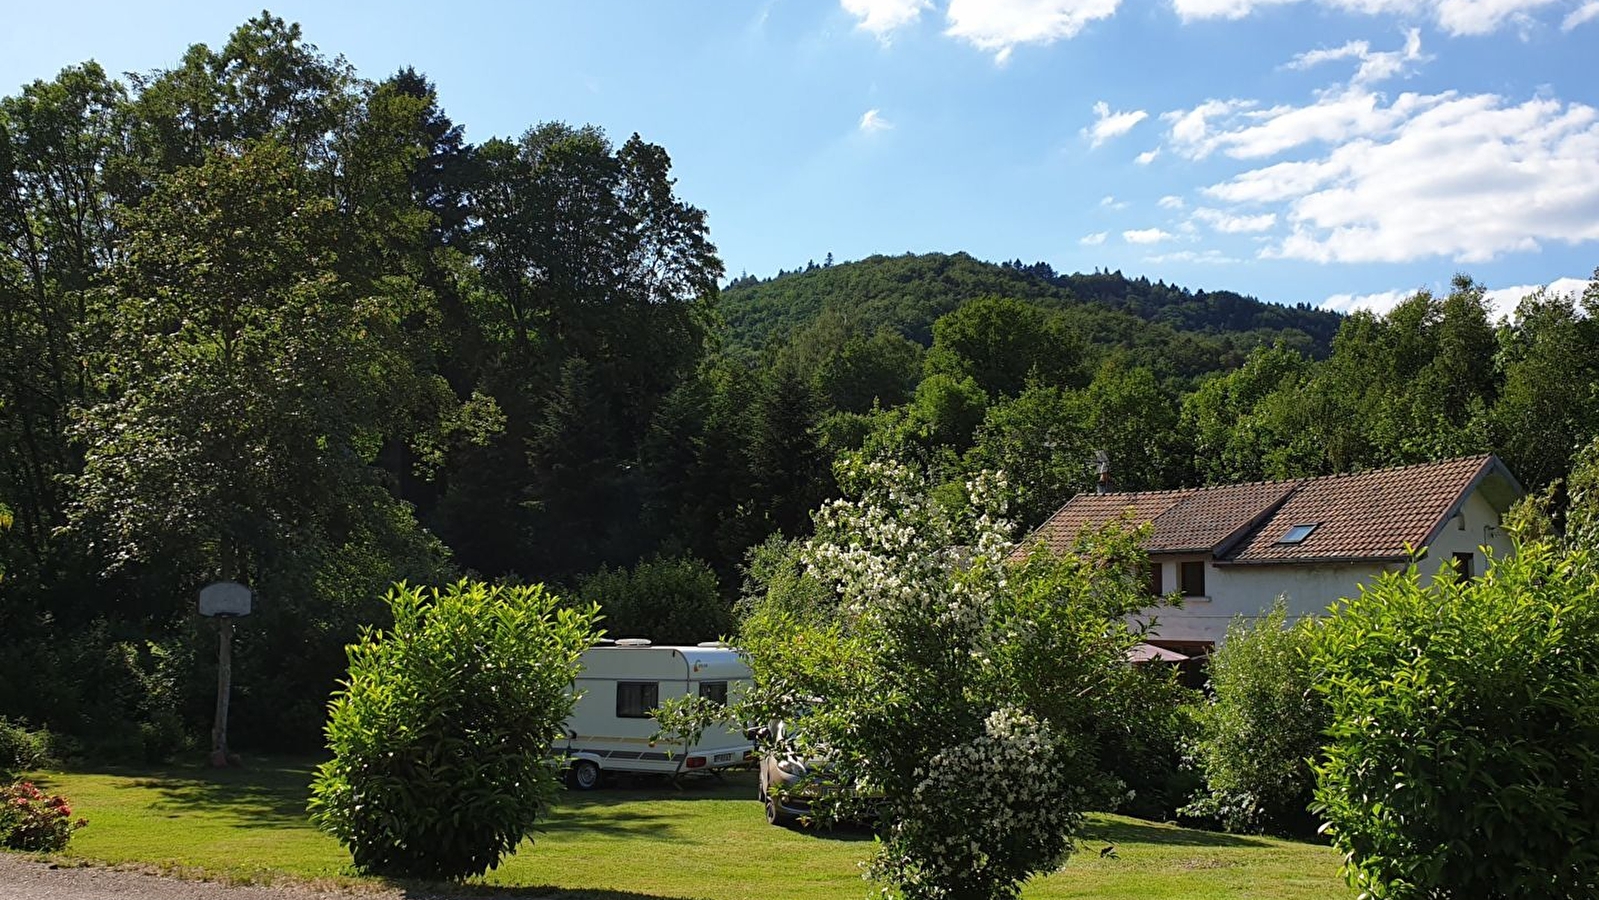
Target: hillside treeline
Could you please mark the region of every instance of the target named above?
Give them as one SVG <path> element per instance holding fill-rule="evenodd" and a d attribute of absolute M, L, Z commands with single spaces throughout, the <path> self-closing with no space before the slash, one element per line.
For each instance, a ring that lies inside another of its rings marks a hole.
<path fill-rule="evenodd" d="M 303 41 L 297 27 L 263 14 L 216 47 L 191 46 L 173 67 L 117 81 L 89 62 L 0 100 L 0 582 L 0 714 L 74 735 L 99 751 L 160 757 L 205 731 L 213 687 L 214 632 L 194 614 L 196 589 L 220 577 L 250 583 L 256 610 L 237 630 L 233 742 L 261 747 L 315 745 L 346 646 L 364 624 L 383 625 L 382 591 L 396 580 L 437 583 L 465 575 L 550 584 L 603 606 L 612 632 L 688 641 L 729 633 L 750 550 L 775 536 L 805 535 L 843 453 L 895 453 L 952 482 L 981 467 L 1006 469 L 1020 523 L 1029 526 L 1093 479 L 1093 452 L 1106 450 L 1117 486 L 1130 489 L 1323 473 L 1493 449 L 1531 487 L 1560 479 L 1574 447 L 1599 431 L 1599 289 L 1583 298 L 1531 297 L 1508 324 L 1491 322 L 1479 287 L 1460 279 L 1448 296 L 1419 295 L 1385 316 L 1335 316 L 1101 273 L 1084 276 L 955 256 L 872 258 L 717 290 L 724 273 L 701 211 L 676 194 L 667 151 L 636 136 L 618 144 L 596 128 L 540 122 L 517 138 L 468 143 L 424 76 L 408 69 L 374 82 Z"/>
<path fill-rule="evenodd" d="M 804 339 L 805 330 L 835 328 L 839 319 L 858 327 L 891 327 L 923 345 L 930 343 L 934 321 L 969 299 L 985 296 L 1012 297 L 1059 312 L 1078 334 L 1095 346 L 1124 348 L 1137 363 L 1162 374 L 1192 376 L 1237 366 L 1252 347 L 1280 343 L 1319 358 L 1325 357 L 1342 319 L 1338 314 L 1305 306 L 1288 307 L 1225 291 L 1195 291 L 1117 272 L 1058 274 L 1046 263 L 985 263 L 963 253 L 872 257 L 835 267 L 830 258 L 766 280 L 745 274 L 731 280 L 720 304 L 728 327 L 728 347 L 753 348 Z"/>

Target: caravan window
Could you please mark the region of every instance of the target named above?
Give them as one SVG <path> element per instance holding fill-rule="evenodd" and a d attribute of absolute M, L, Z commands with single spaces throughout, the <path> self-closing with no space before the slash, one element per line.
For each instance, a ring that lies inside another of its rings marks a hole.
<path fill-rule="evenodd" d="M 701 682 L 699 692 L 700 697 L 722 706 L 727 706 L 727 698 L 728 684 L 724 681 L 717 682 Z"/>
<path fill-rule="evenodd" d="M 658 682 L 617 682 L 616 716 L 623 718 L 650 718 L 658 703 Z"/>

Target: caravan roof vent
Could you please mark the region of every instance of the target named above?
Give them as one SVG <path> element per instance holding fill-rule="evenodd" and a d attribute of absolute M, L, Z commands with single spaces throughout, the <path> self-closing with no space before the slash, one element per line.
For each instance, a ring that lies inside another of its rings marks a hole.
<path fill-rule="evenodd" d="M 616 647 L 650 647 L 652 642 L 649 639 L 637 638 L 622 638 L 615 641 Z"/>
<path fill-rule="evenodd" d="M 718 648 L 723 649 L 728 648 L 728 644 L 722 641 L 708 641 L 698 643 L 696 646 L 700 648 Z"/>

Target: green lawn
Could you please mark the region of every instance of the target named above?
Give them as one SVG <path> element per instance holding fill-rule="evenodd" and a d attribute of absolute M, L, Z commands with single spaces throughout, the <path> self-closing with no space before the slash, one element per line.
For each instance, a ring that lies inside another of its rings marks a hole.
<path fill-rule="evenodd" d="M 750 773 L 739 773 L 720 783 L 694 780 L 678 790 L 663 782 L 611 788 L 589 794 L 566 793 L 546 832 L 484 880 L 485 885 L 548 889 L 548 897 L 575 900 L 620 900 L 865 897 L 856 862 L 871 851 L 868 834 L 793 832 L 765 825 Z M 349 857 L 336 842 L 311 828 L 303 813 L 311 762 L 257 759 L 245 770 L 216 772 L 199 767 L 152 770 L 85 770 L 35 774 L 42 787 L 65 794 L 92 824 L 75 835 L 70 854 L 94 861 L 144 864 L 237 879 L 350 878 Z M 1180 898 L 1258 898 L 1318 900 L 1353 896 L 1336 875 L 1337 856 L 1325 846 L 1190 831 L 1117 816 L 1094 816 L 1081 852 L 1062 871 L 1028 886 L 1028 900 L 1087 897 L 1174 900 Z M 1098 850 L 1114 842 L 1119 859 L 1101 859 Z"/>

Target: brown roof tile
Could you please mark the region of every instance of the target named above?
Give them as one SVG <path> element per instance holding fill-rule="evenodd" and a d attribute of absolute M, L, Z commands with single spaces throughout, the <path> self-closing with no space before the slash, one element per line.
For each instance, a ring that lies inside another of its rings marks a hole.
<path fill-rule="evenodd" d="M 1466 491 L 1492 467 L 1504 473 L 1514 492 L 1520 489 L 1492 456 L 1477 456 L 1441 462 L 1290 481 L 1266 482 L 1169 491 L 1078 495 L 1069 501 L 1030 536 L 1024 547 L 1042 540 L 1054 551 L 1063 551 L 1083 528 L 1104 526 L 1124 514 L 1136 524 L 1152 523 L 1152 532 L 1146 548 L 1150 553 L 1207 552 L 1234 563 L 1329 562 L 1399 558 L 1428 541 Z M 1313 523 L 1317 526 L 1303 542 L 1285 545 L 1277 542 L 1292 526 Z"/>
<path fill-rule="evenodd" d="M 1292 492 L 1299 482 L 1261 482 L 1221 486 L 1190 491 L 1153 520 L 1153 531 L 1145 548 L 1150 552 L 1207 552 L 1224 548 L 1242 531 L 1269 513 Z"/>
<path fill-rule="evenodd" d="M 1420 549 L 1480 473 L 1490 465 L 1491 457 L 1485 455 L 1432 463 L 1306 480 L 1281 507 L 1229 555 L 1232 562 L 1255 563 L 1307 560 L 1327 561 L 1405 557 L 1411 549 Z M 1304 541 L 1296 544 L 1278 544 L 1278 540 L 1294 525 L 1320 523 Z"/>
<path fill-rule="evenodd" d="M 1042 539 L 1052 551 L 1059 553 L 1068 548 L 1079 533 L 1089 527 L 1099 528 L 1125 515 L 1135 526 L 1150 522 L 1185 496 L 1195 493 L 1196 489 L 1153 492 L 1134 492 L 1099 494 L 1078 494 L 1065 504 L 1030 536 L 1026 543 L 1029 547 Z"/>

